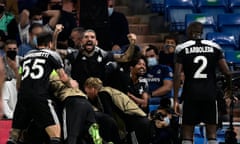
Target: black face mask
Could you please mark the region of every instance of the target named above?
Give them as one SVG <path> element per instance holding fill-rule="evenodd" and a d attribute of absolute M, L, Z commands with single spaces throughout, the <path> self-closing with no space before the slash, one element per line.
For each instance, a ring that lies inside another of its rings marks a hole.
<path fill-rule="evenodd" d="M 10 50 L 12 51 L 7 51 L 6 54 L 6 56 L 10 58 L 11 60 L 15 60 L 17 53 L 18 52 L 14 51 Z"/>
<path fill-rule="evenodd" d="M 56 5 L 52 5 L 51 8 L 53 10 L 61 10 L 62 8 L 62 6 L 58 4 L 54 4 Z"/>
<path fill-rule="evenodd" d="M 4 6 L 0 6 L 0 13 L 3 13 L 5 9 L 5 7 Z"/>

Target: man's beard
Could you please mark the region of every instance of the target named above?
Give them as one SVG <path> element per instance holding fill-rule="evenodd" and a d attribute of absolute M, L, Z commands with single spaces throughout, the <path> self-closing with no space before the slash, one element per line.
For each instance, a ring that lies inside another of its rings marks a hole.
<path fill-rule="evenodd" d="M 88 41 L 87 43 L 83 45 L 83 49 L 88 53 L 91 53 L 94 49 L 95 46 L 92 41 Z M 91 46 L 91 49 L 87 48 L 87 47 Z"/>

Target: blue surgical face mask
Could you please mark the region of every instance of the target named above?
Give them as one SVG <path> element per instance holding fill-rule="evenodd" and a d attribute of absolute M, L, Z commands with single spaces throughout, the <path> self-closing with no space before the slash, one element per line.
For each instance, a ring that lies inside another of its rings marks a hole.
<path fill-rule="evenodd" d="M 32 24 L 33 23 L 43 24 L 43 20 L 32 20 Z"/>
<path fill-rule="evenodd" d="M 147 58 L 149 68 L 150 67 L 155 66 L 159 63 L 158 62 L 157 58 L 153 57 L 149 57 L 151 58 Z"/>
<path fill-rule="evenodd" d="M 34 36 L 33 39 L 33 41 L 32 41 L 35 47 L 36 45 L 36 48 L 38 44 L 37 41 L 37 36 Z"/>
<path fill-rule="evenodd" d="M 164 117 L 164 120 L 167 125 L 170 125 L 170 121 L 169 117 L 165 116 L 167 117 Z"/>
<path fill-rule="evenodd" d="M 114 10 L 113 8 L 109 7 L 108 10 L 108 16 L 111 16 Z"/>

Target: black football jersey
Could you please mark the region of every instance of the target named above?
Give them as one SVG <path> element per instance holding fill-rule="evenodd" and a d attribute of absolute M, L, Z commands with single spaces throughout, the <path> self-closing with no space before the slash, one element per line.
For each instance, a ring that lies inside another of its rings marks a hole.
<path fill-rule="evenodd" d="M 224 58 L 224 55 L 222 50 L 220 46 L 217 44 L 211 41 L 207 40 L 190 40 L 177 46 L 175 51 L 176 57 L 176 63 L 182 63 L 185 76 L 185 78 L 182 96 L 183 96 L 183 99 L 187 98 L 188 99 L 204 100 L 215 99 L 216 93 L 216 68 L 220 59 Z"/>
<path fill-rule="evenodd" d="M 21 93 L 25 94 L 36 95 L 40 95 L 48 93 L 49 83 L 49 77 L 50 75 L 53 71 L 55 69 L 63 68 L 63 63 L 61 58 L 59 54 L 53 51 L 45 49 L 41 50 L 33 50 L 28 53 L 24 57 L 22 62 L 21 63 L 22 71 L 22 75 L 21 79 L 20 88 Z"/>

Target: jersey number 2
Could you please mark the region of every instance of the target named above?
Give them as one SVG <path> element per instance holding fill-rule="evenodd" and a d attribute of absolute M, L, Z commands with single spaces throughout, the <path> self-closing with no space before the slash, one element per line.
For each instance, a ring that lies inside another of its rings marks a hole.
<path fill-rule="evenodd" d="M 23 66 L 23 73 L 24 73 L 22 77 L 22 80 L 26 79 L 25 78 L 30 76 L 32 80 L 33 79 L 38 79 L 42 77 L 44 73 L 44 70 L 43 65 L 44 65 L 46 60 L 44 59 L 35 59 L 32 61 L 34 61 L 32 66 L 30 65 L 32 60 L 32 59 L 27 59 L 29 60 L 24 61 Z M 32 71 L 34 70 L 35 72 Z"/>
<path fill-rule="evenodd" d="M 201 62 L 202 63 L 199 67 L 194 74 L 194 78 L 198 79 L 201 78 L 207 78 L 207 74 L 203 73 L 204 70 L 207 66 L 207 62 L 208 64 L 207 58 L 204 56 L 198 56 L 196 57 L 195 57 L 193 61 L 194 63 L 198 63 Z"/>

